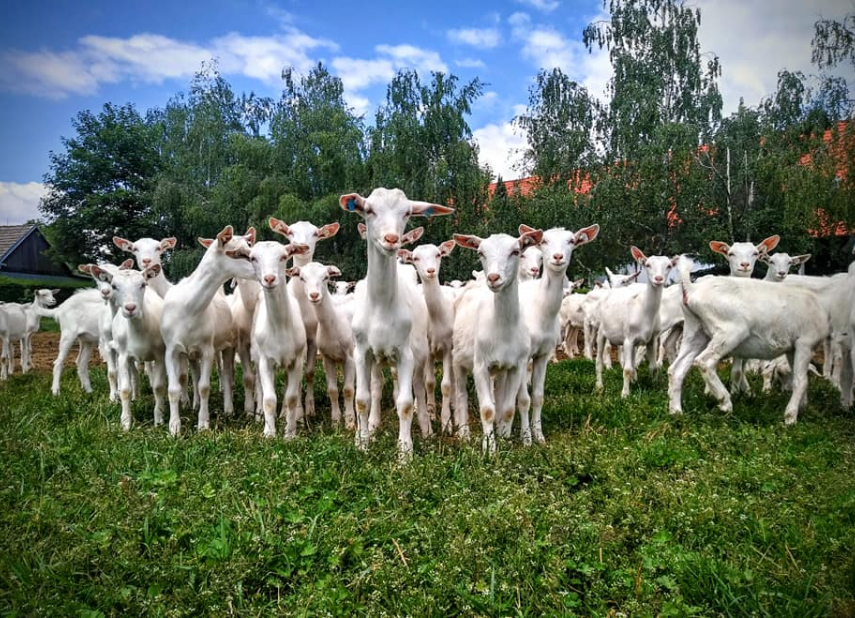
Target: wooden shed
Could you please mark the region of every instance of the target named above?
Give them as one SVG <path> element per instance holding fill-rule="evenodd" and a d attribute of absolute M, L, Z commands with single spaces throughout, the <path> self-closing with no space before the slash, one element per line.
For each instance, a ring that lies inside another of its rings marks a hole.
<path fill-rule="evenodd" d="M 50 258 L 45 252 L 50 246 L 48 242 L 36 224 L 29 225 L 0 226 L 0 276 L 59 283 L 66 282 L 78 282 L 82 280 L 65 264 Z"/>

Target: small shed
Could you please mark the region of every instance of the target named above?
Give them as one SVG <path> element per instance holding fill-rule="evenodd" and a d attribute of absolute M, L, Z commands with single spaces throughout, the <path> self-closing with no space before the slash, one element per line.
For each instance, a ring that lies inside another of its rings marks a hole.
<path fill-rule="evenodd" d="M 51 246 L 36 224 L 24 225 L 0 226 L 0 276 L 21 279 L 35 280 L 47 283 L 76 283 L 82 280 L 64 263 L 50 258 L 45 252 Z"/>

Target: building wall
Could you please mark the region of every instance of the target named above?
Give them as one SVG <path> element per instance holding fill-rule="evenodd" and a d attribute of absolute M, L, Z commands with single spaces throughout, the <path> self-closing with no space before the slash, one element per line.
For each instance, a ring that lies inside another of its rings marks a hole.
<path fill-rule="evenodd" d="M 56 263 L 43 254 L 49 247 L 47 242 L 37 229 L 25 239 L 6 259 L 0 272 L 67 276 L 71 274 L 68 268 L 61 264 Z"/>

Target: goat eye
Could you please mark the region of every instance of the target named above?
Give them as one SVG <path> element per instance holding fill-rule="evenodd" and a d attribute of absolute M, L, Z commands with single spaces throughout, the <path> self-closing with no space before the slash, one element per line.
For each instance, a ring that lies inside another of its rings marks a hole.
<path fill-rule="evenodd" d="M 513 256 L 518 256 L 520 255 L 520 251 L 519 250 L 515 250 L 511 252 L 512 257 Z"/>
<path fill-rule="evenodd" d="M 117 289 L 116 285 L 112 284 L 114 285 L 111 285 L 111 287 L 113 290 L 117 290 Z"/>
<path fill-rule="evenodd" d="M 250 261 L 252 262 L 256 262 L 257 261 L 256 257 L 252 256 L 254 257 L 250 257 Z"/>
<path fill-rule="evenodd" d="M 418 257 L 413 257 L 413 261 L 416 262 L 417 262 L 421 259 Z"/>

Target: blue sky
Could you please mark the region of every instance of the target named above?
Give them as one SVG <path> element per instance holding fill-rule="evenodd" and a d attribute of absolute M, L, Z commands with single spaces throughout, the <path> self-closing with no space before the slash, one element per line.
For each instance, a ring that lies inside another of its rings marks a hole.
<path fill-rule="evenodd" d="M 0 34 L 0 224 L 19 223 L 35 215 L 50 150 L 62 150 L 61 137 L 72 135 L 71 119 L 80 109 L 98 109 L 106 102 L 134 102 L 140 111 L 165 104 L 172 95 L 185 89 L 203 61 L 218 57 L 220 69 L 236 90 L 274 96 L 280 92 L 280 72 L 285 65 L 303 72 L 320 60 L 343 79 L 348 102 L 370 121 L 391 77 L 401 68 L 413 68 L 425 74 L 434 69 L 454 73 L 464 80 L 479 76 L 487 85 L 469 120 L 485 162 L 508 179 L 524 173 L 513 168 L 515 150 L 525 145 L 509 121 L 524 108 L 537 69 L 557 66 L 601 97 L 611 72 L 605 53 L 588 54 L 581 42 L 582 28 L 593 19 L 604 18 L 602 3 L 596 0 L 509 0 L 492 2 L 436 0 L 426 3 L 386 2 L 355 3 L 294 0 L 239 2 L 232 0 L 170 2 L 38 1 L 8 3 Z M 725 112 L 734 110 L 741 95 L 750 106 L 774 91 L 778 69 L 810 71 L 810 42 L 814 20 L 823 17 L 839 19 L 854 7 L 850 0 L 698 0 L 693 4 L 702 10 L 701 46 L 722 58 Z"/>

